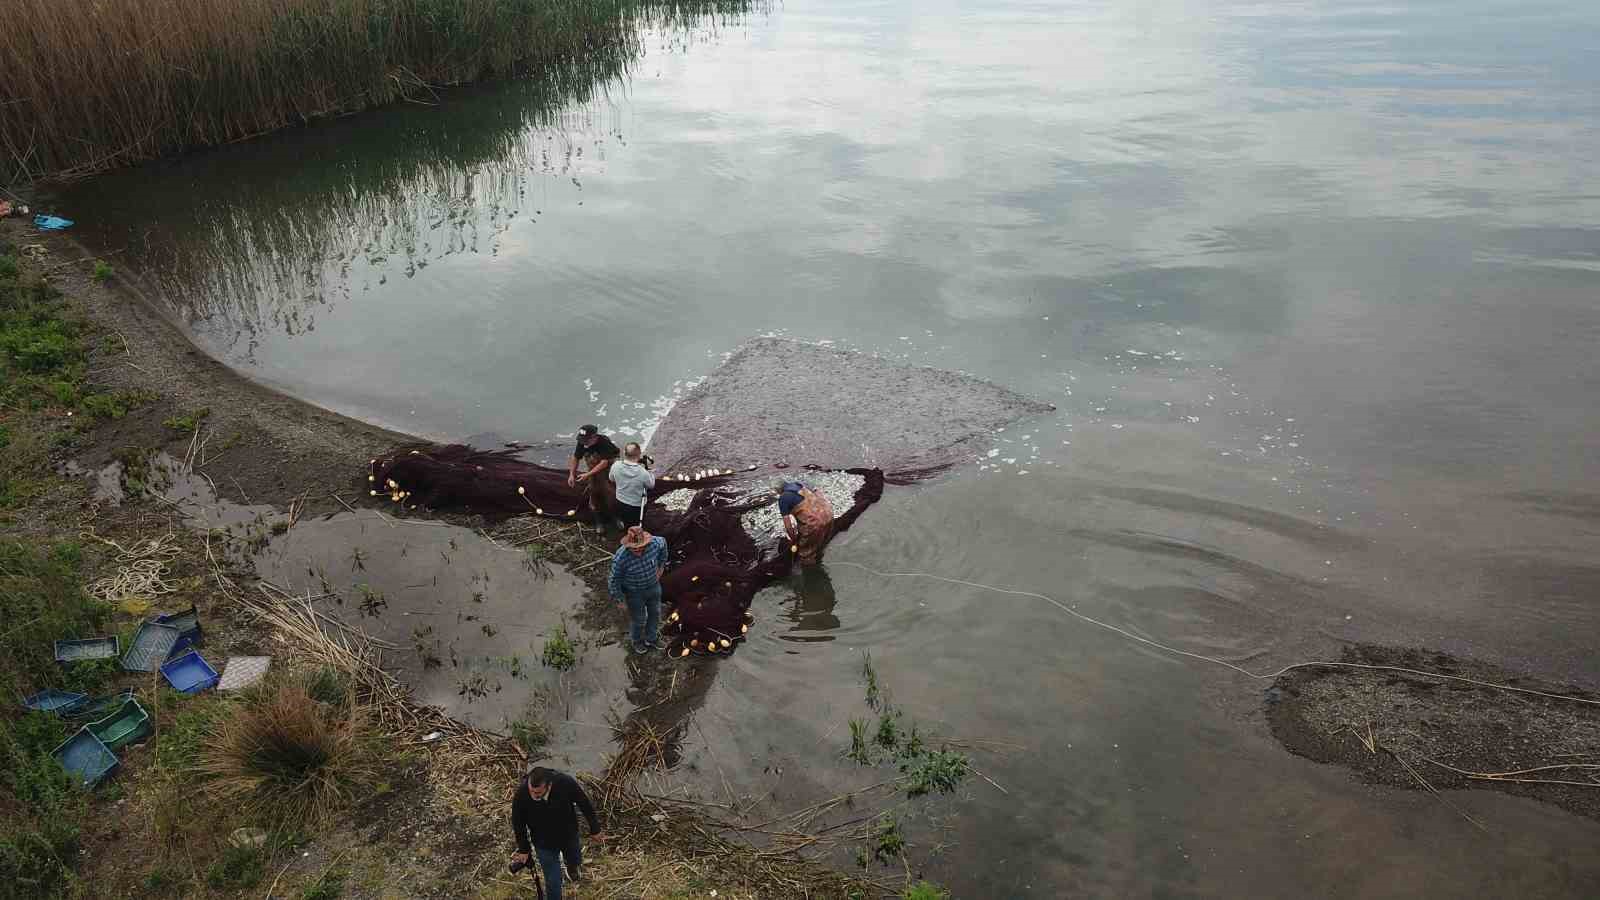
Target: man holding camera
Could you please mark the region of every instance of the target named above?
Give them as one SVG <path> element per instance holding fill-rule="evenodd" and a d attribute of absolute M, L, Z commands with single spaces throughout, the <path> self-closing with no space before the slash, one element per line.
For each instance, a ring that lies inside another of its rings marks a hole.
<path fill-rule="evenodd" d="M 576 812 L 581 810 L 589 825 L 592 840 L 599 843 L 605 839 L 592 804 L 580 785 L 572 776 L 542 767 L 534 767 L 519 783 L 512 804 L 512 825 L 518 851 L 512 858 L 511 870 L 514 874 L 529 864 L 530 855 L 536 855 L 546 883 L 548 900 L 561 900 L 563 880 L 561 861 L 564 856 L 567 870 L 574 885 L 580 882 L 582 851 Z"/>

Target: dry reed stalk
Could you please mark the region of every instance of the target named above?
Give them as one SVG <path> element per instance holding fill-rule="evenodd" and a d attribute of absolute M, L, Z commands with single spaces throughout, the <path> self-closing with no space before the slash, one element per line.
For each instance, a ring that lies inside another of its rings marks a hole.
<path fill-rule="evenodd" d="M 635 33 L 641 22 L 673 21 L 677 15 L 741 10 L 744 2 L 667 3 L 662 0 L 546 0 L 540 3 L 510 3 L 500 0 L 28 0 L 9 0 L 0 34 L 0 154 L 13 179 L 85 174 L 198 147 L 235 142 L 288 126 L 397 101 L 436 99 L 436 87 L 577 62 L 597 51 L 637 53 Z"/>

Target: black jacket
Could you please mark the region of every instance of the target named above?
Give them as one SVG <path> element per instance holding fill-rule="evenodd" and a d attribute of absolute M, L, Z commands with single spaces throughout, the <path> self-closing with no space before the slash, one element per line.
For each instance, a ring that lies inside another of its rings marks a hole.
<path fill-rule="evenodd" d="M 577 811 L 581 810 L 588 822 L 591 834 L 601 831 L 594 807 L 577 781 L 569 775 L 557 772 L 551 775 L 550 789 L 543 800 L 535 800 L 529 795 L 526 775 L 519 783 L 512 805 L 512 825 L 519 852 L 530 853 L 530 845 L 550 849 L 564 849 L 572 845 L 578 836 Z"/>

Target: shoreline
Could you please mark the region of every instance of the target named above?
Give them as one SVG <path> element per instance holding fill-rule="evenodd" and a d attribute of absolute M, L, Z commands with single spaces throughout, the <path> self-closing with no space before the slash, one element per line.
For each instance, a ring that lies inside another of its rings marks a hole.
<path fill-rule="evenodd" d="M 135 277 L 118 273 L 102 281 L 89 274 L 95 258 L 69 235 L 39 234 L 17 220 L 0 221 L 0 240 L 45 248 L 37 264 L 99 331 L 91 343 L 87 377 L 97 388 L 146 393 L 153 398 L 125 416 L 93 426 L 90 445 L 70 455 L 90 467 L 118 459 L 131 448 L 183 457 L 207 430 L 214 436 L 205 466 L 219 466 L 212 480 L 218 500 L 322 514 L 356 509 L 481 529 L 491 538 L 506 536 L 499 523 L 472 515 L 413 515 L 368 501 L 363 490 L 366 458 L 418 438 L 361 422 L 251 381 L 197 349 L 156 300 L 141 290 Z M 1542 795 L 1546 787 L 1447 773 L 1433 759 L 1473 772 L 1510 771 L 1527 760 L 1494 755 L 1495 747 L 1445 736 L 1445 744 L 1407 744 L 1402 736 L 1418 727 L 1400 715 L 1374 725 L 1370 741 L 1342 726 L 1360 720 L 1374 690 L 1419 698 L 1452 694 L 1415 678 L 1386 686 L 1334 673 L 1298 673 L 1275 682 L 1262 714 L 1275 742 L 1290 753 L 1343 768 L 1358 780 L 1411 790 L 1499 789 L 1600 819 L 1600 805 L 1572 786 L 1560 797 Z M 503 842 L 489 791 L 517 765 L 503 748 L 468 774 L 442 762 L 437 749 L 411 759 L 376 806 L 379 811 L 405 807 L 413 818 L 392 834 L 404 842 L 406 834 L 440 834 L 455 847 L 419 856 L 410 877 L 422 896 L 459 896 L 448 891 L 424 889 L 428 860 L 482 870 L 492 861 L 483 848 Z M 698 681 L 692 689 L 679 689 L 668 666 L 648 666 L 640 705 L 617 732 L 622 757 L 640 741 L 657 744 L 695 709 L 695 695 L 709 687 L 708 667 L 689 664 Z M 284 865 L 285 887 L 306 882 L 366 845 L 389 846 L 390 834 L 360 837 L 375 808 L 360 805 L 342 825 L 300 845 L 308 855 Z M 580 574 L 589 589 L 577 618 L 582 628 L 599 634 L 621 621 L 604 596 L 603 575 L 594 568 Z M 665 839 L 646 823 L 667 807 L 638 803 L 634 823 L 641 846 L 615 849 L 669 855 L 692 828 Z M 1474 671 L 1491 680 L 1565 688 L 1473 662 L 1427 653 L 1441 671 Z M 1459 698 L 1481 708 L 1472 721 L 1480 732 L 1507 711 L 1495 693 L 1472 692 Z M 256 647 L 272 638 L 242 618 L 222 624 L 223 642 Z M 573 566 L 604 550 L 578 534 L 576 545 L 545 548 L 551 561 Z M 256 578 L 255 573 L 206 564 L 201 556 L 183 573 L 197 579 Z M 1410 658 L 1425 651 L 1361 647 L 1360 659 L 1436 667 Z M 209 409 L 192 435 L 175 432 L 168 421 Z M 471 783 L 478 802 L 468 803 L 440 778 Z M 815 868 L 817 884 L 838 885 L 843 873 Z M 122 519 L 147 518 L 136 499 L 123 508 Z M 145 767 L 135 759 L 122 777 L 137 784 Z M 1545 722 L 1591 724 L 1599 719 L 1555 715 Z M 483 892 L 507 887 L 502 878 L 491 878 L 478 896 L 511 896 Z M 890 896 L 896 888 L 868 881 L 873 896 Z M 88 507 L 86 483 L 77 477 L 77 500 Z M 208 610 L 234 620 L 223 601 Z M 1415 761 L 1424 778 L 1410 772 L 1400 759 Z M 119 832 L 102 846 L 127 842 Z M 1322 689 L 1314 704 L 1303 695 Z M 744 896 L 725 887 L 720 896 Z"/>
<path fill-rule="evenodd" d="M 116 555 L 94 541 L 132 547 L 165 529 L 179 549 L 171 564 L 175 593 L 159 599 L 158 609 L 196 605 L 206 626 L 206 656 L 266 653 L 300 669 L 280 630 L 266 625 L 238 596 L 259 580 L 249 549 L 302 516 L 353 513 L 472 528 L 491 540 L 507 536 L 501 520 L 466 514 L 418 515 L 370 501 L 364 488 L 368 458 L 418 438 L 361 422 L 257 384 L 202 353 L 129 274 L 93 277 L 94 255 L 68 235 L 36 232 L 18 219 L 0 220 L 0 244 L 9 243 L 62 294 L 67 308 L 87 320 L 85 387 L 138 398 L 125 413 L 89 424 L 58 408 L 41 410 L 41 427 L 74 439 L 49 451 L 55 473 L 45 494 L 20 509 L 18 540 L 44 543 L 88 533 L 85 582 L 114 568 Z M 409 720 L 451 738 L 426 745 L 420 732 L 399 737 L 391 772 L 377 796 L 356 803 L 326 829 L 303 832 L 263 860 L 277 875 L 273 897 L 314 887 L 338 870 L 347 897 L 510 897 L 521 891 L 500 874 L 508 841 L 497 799 L 527 760 L 544 757 L 536 745 L 530 757 L 510 737 L 462 725 L 439 710 L 417 704 Z M 750 846 L 737 825 L 696 825 L 704 815 L 692 802 L 642 796 L 632 783 L 645 768 L 664 768 L 685 717 L 714 679 L 714 662 L 660 663 L 641 666 L 631 692 L 647 698 L 617 724 L 609 754 L 571 768 L 606 793 L 621 840 L 590 848 L 591 880 L 625 883 L 628 866 L 660 871 L 662 892 L 721 886 L 720 897 L 785 896 L 783 884 L 814 897 L 889 897 L 907 889 L 804 859 Z M 69 897 L 114 890 L 139 894 L 176 878 L 187 896 L 255 896 L 272 874 L 242 880 L 216 874 L 239 851 L 228 844 L 229 833 L 190 832 L 187 864 L 172 857 L 152 823 L 164 814 L 163 731 L 211 727 L 232 701 L 214 692 L 178 702 L 164 692 L 135 687 L 158 723 L 154 740 L 122 749 L 123 769 L 88 801 Z M 170 500 L 145 485 L 142 471 L 160 455 L 186 463 L 189 481 L 205 477 L 215 496 Z M 590 634 L 616 631 L 622 617 L 604 595 L 605 572 L 591 565 L 577 575 L 587 590 L 575 617 Z M 572 571 L 607 549 L 576 528 L 567 540 L 540 542 L 538 556 Z M 127 495 L 121 504 L 105 507 L 92 494 L 90 472 L 119 463 Z M 239 534 L 196 522 L 195 510 L 238 504 L 256 516 Z M 631 895 L 588 886 L 584 898 Z M 471 747 L 467 764 L 450 750 L 463 740 Z M 79 467 L 74 475 L 58 470 L 68 459 Z M 124 630 L 141 615 L 116 617 Z M 372 824 L 390 816 L 399 827 Z"/>

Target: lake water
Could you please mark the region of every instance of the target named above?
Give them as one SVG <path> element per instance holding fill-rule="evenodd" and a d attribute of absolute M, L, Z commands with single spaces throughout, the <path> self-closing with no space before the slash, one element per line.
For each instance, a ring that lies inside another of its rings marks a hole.
<path fill-rule="evenodd" d="M 1002 742 L 973 756 L 1004 792 L 974 779 L 959 797 L 907 808 L 914 857 L 962 896 L 1592 896 L 1600 891 L 1600 825 L 1527 800 L 1469 791 L 1450 799 L 1490 827 L 1485 835 L 1428 794 L 1379 789 L 1286 754 L 1265 731 L 1261 682 L 1126 642 L 1031 598 L 872 575 L 842 561 L 1039 592 L 1142 635 L 1263 670 L 1335 654 L 1347 639 L 1423 645 L 1600 686 L 1600 504 L 1596 390 L 1600 390 L 1600 8 L 1585 2 L 896 2 L 793 1 L 751 15 L 643 37 L 643 53 L 560 83 L 488 86 L 77 184 L 59 198 L 91 243 L 145 260 L 139 283 L 183 321 L 200 346 L 265 384 L 352 415 L 430 437 L 552 438 L 589 419 L 618 434 L 647 434 L 671 400 L 750 335 L 776 333 L 968 372 L 1056 404 L 1059 411 L 996 435 L 995 453 L 928 486 L 893 491 L 832 549 L 828 573 L 765 592 L 751 641 L 719 670 L 686 737 L 684 774 L 788 810 L 873 779 L 839 758 L 846 718 L 863 715 L 858 674 L 865 649 L 905 715 L 944 737 Z"/>

